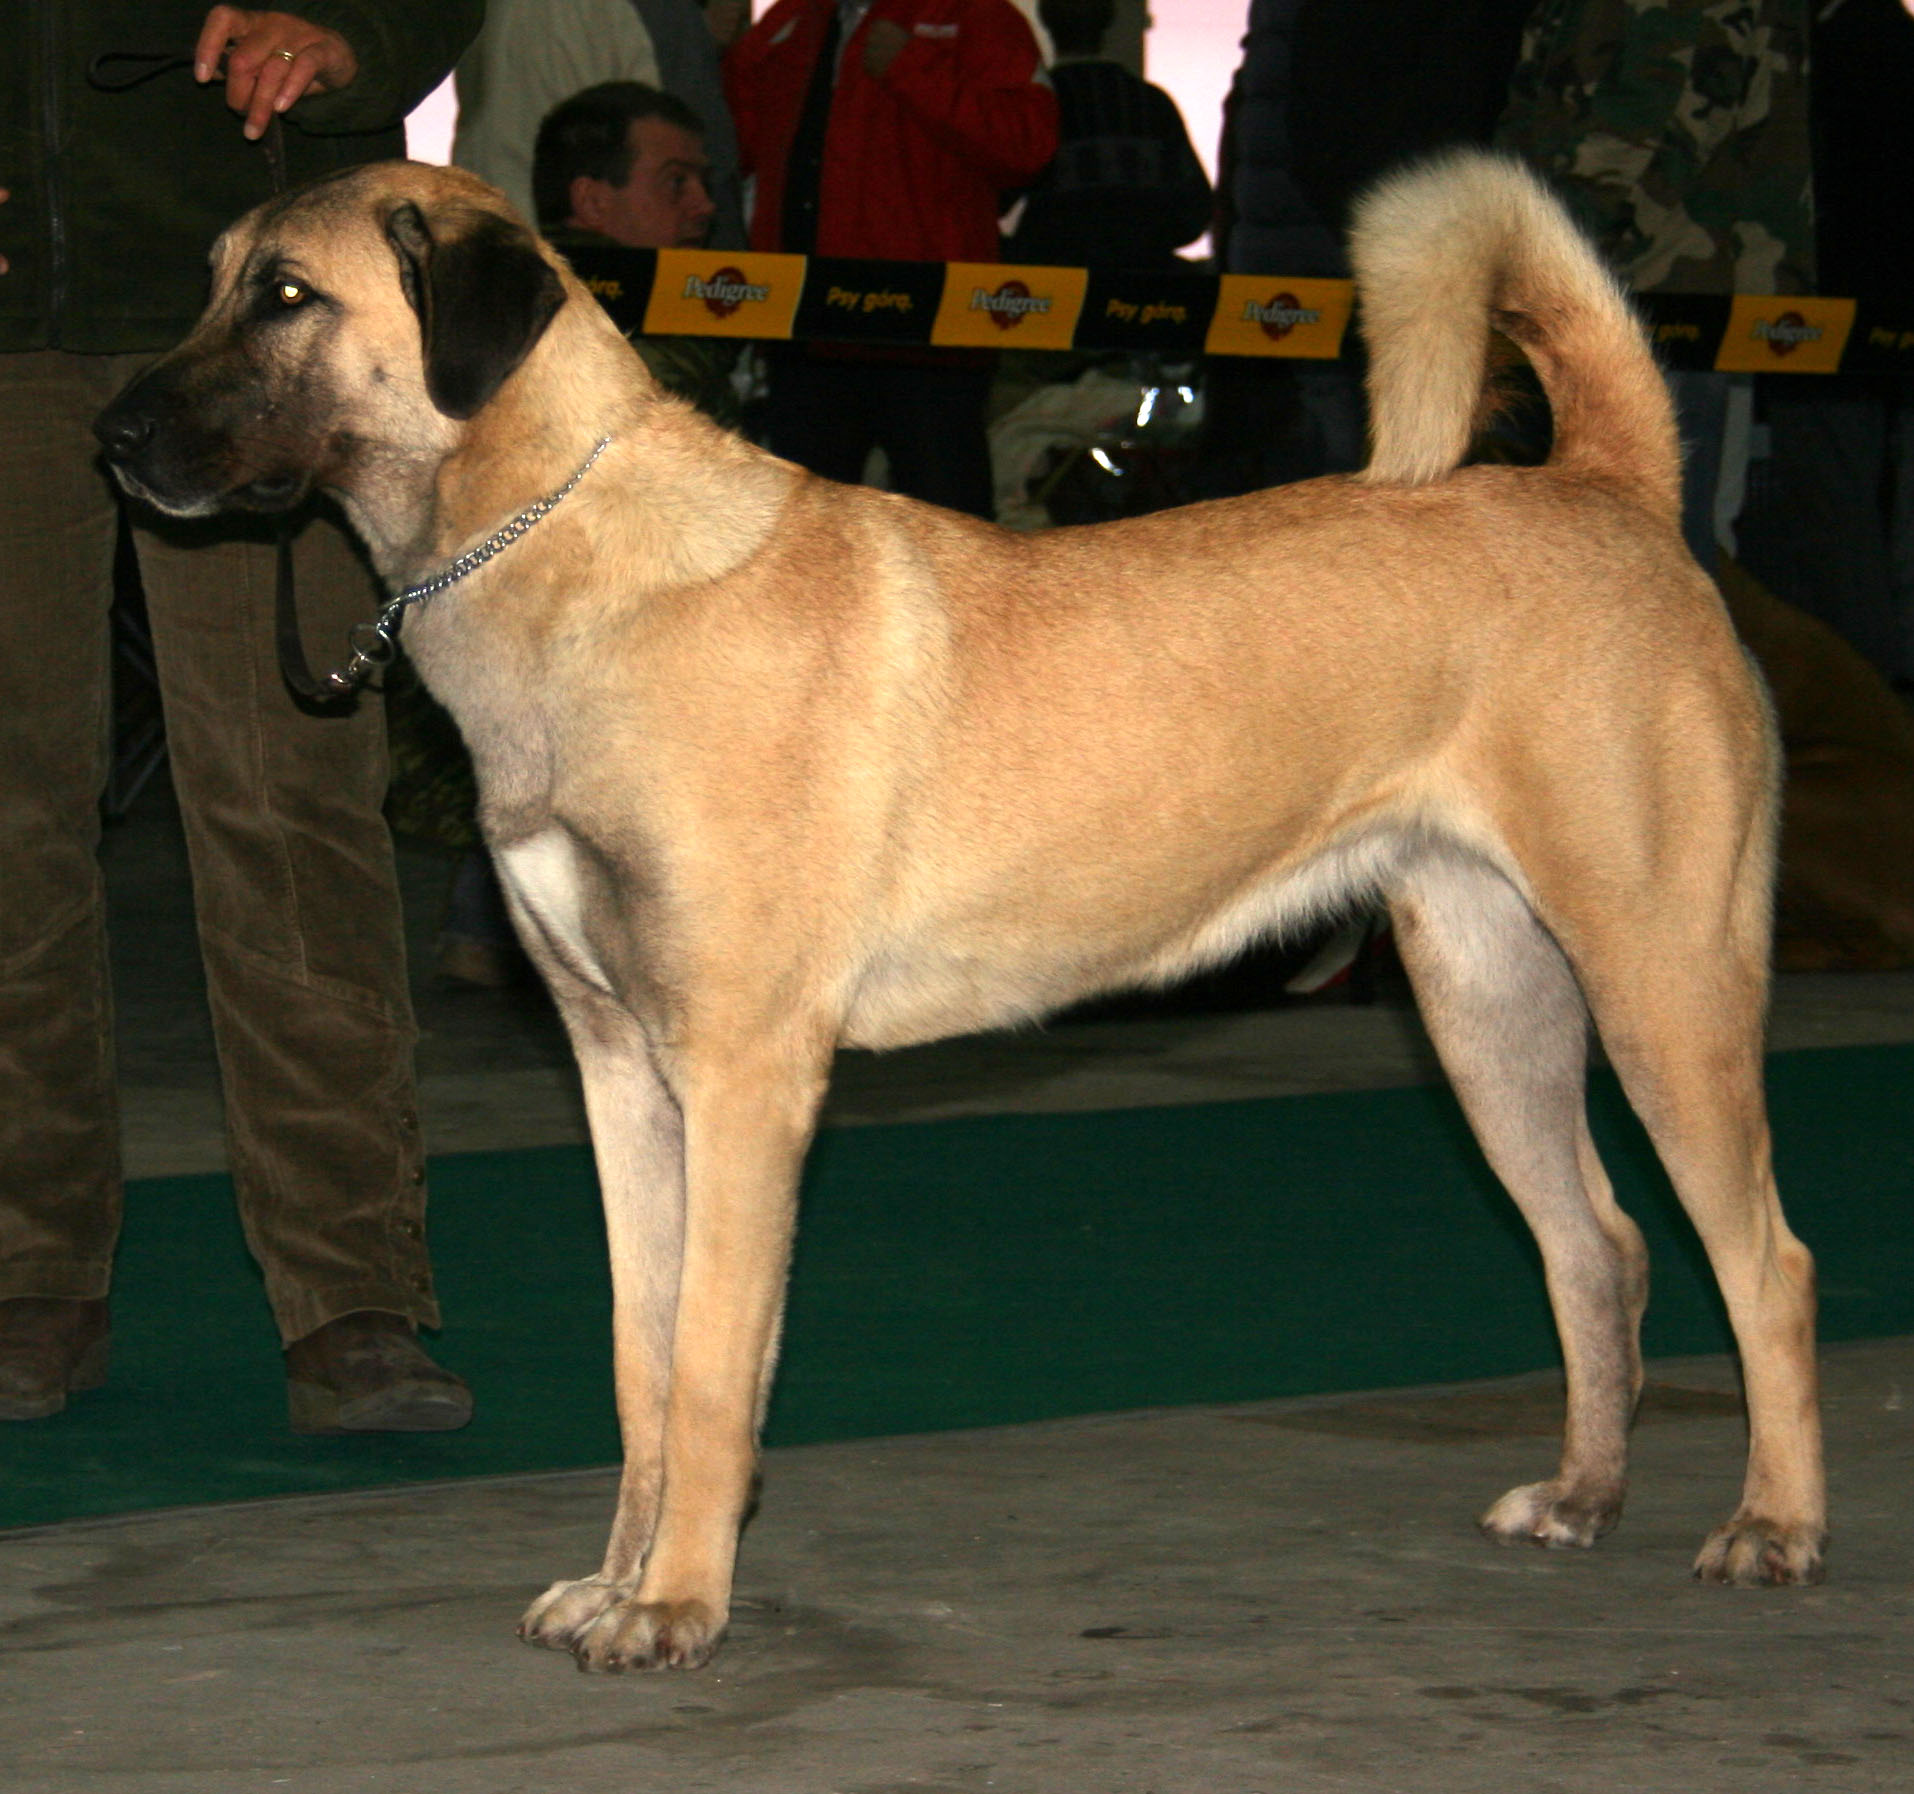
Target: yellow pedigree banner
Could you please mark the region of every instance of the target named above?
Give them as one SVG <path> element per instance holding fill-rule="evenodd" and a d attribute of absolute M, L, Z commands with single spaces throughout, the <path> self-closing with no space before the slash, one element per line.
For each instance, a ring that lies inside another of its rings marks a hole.
<path fill-rule="evenodd" d="M 1280 356 L 1332 359 L 1340 354 L 1353 303 L 1353 284 L 1346 280 L 1226 274 L 1220 278 L 1218 301 L 1204 346 L 1212 354 Z"/>
<path fill-rule="evenodd" d="M 767 339 L 789 339 L 804 282 L 807 258 L 797 255 L 746 252 L 664 249 L 657 251 L 657 269 L 642 328 L 647 335 L 690 334 L 709 336 Z"/>
<path fill-rule="evenodd" d="M 1715 362 L 1717 371 L 1825 373 L 1837 372 L 1854 321 L 1856 308 L 1852 299 L 1736 295 Z"/>
<path fill-rule="evenodd" d="M 1086 269 L 955 262 L 948 264 L 940 307 L 932 326 L 931 343 L 942 346 L 987 346 L 997 348 L 1070 349 L 1087 287 Z"/>

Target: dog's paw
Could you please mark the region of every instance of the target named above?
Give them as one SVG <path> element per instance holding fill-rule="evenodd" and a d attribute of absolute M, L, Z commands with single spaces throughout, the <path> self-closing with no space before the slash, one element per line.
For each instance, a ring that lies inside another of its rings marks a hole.
<path fill-rule="evenodd" d="M 1740 1586 L 1774 1586 L 1815 1584 L 1823 1581 L 1826 1532 L 1818 1527 L 1782 1524 L 1754 1516 L 1738 1515 L 1710 1533 L 1694 1565 L 1694 1576 L 1703 1582 Z"/>
<path fill-rule="evenodd" d="M 1502 1544 L 1530 1544 L 1559 1549 L 1586 1549 L 1618 1522 L 1621 1511 L 1620 1494 L 1596 1497 L 1566 1491 L 1557 1480 L 1522 1486 L 1505 1493 L 1477 1522 L 1486 1535 Z"/>
<path fill-rule="evenodd" d="M 696 1669 L 710 1661 L 724 1633 L 727 1616 L 703 1601 L 642 1601 L 633 1597 L 610 1606 L 578 1636 L 572 1648 L 579 1669 L 589 1672 L 620 1672 L 633 1669 Z"/>
<path fill-rule="evenodd" d="M 582 1634 L 619 1601 L 629 1598 L 630 1590 L 599 1576 L 555 1583 L 528 1608 L 517 1626 L 517 1636 L 525 1642 L 556 1649 L 574 1650 Z"/>

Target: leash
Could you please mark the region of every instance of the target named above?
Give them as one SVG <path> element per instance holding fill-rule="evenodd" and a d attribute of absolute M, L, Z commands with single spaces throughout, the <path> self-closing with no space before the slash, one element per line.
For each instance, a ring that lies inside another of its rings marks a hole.
<path fill-rule="evenodd" d="M 89 85 L 102 92 L 117 93 L 129 91 L 160 75 L 193 66 L 194 56 L 166 51 L 127 51 L 102 52 L 87 65 L 86 76 Z M 112 72 L 115 65 L 129 65 L 118 74 Z"/>
<path fill-rule="evenodd" d="M 374 620 L 355 625 L 346 635 L 350 654 L 346 663 L 315 680 L 306 661 L 292 604 L 289 535 L 282 535 L 278 600 L 278 641 L 283 674 L 296 695 L 316 704 L 337 704 L 352 698 L 374 674 L 389 665 L 397 654 L 399 635 L 406 612 L 469 576 L 534 527 L 573 492 L 614 438 L 601 437 L 583 462 L 560 487 L 525 508 L 476 547 L 464 553 L 429 578 L 405 589 L 382 606 Z"/>
<path fill-rule="evenodd" d="M 86 68 L 86 80 L 96 91 L 117 94 L 131 91 L 158 77 L 194 66 L 194 55 L 162 50 L 144 51 L 106 51 L 93 58 Z M 282 115 L 272 114 L 260 143 L 272 176 L 275 193 L 283 193 L 288 185 Z"/>

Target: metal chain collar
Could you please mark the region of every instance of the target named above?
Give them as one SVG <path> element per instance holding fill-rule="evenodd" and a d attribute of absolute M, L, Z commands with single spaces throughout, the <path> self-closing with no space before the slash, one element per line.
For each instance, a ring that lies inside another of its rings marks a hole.
<path fill-rule="evenodd" d="M 428 579 L 407 588 L 384 604 L 373 621 L 357 624 L 347 634 L 350 656 L 344 665 L 324 675 L 321 684 L 330 693 L 343 697 L 357 691 L 372 675 L 388 666 L 397 655 L 399 634 L 406 611 L 468 576 L 536 525 L 576 488 L 614 438 L 607 436 L 600 439 L 585 460 L 559 488 L 525 508 L 480 545 L 462 555 Z"/>

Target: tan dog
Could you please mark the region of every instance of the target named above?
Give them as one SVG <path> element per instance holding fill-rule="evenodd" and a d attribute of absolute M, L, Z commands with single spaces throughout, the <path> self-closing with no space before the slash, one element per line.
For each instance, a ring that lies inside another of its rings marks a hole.
<path fill-rule="evenodd" d="M 392 587 L 427 578 L 587 468 L 533 531 L 412 612 L 406 643 L 472 746 L 485 825 L 526 943 L 552 985 L 580 1057 L 608 1218 L 625 1475 L 604 1567 L 534 1602 L 520 1633 L 600 1669 L 704 1662 L 722 1634 L 777 1341 L 799 1170 L 838 1044 L 885 1047 L 1020 1021 L 1097 990 L 1171 980 L 1299 917 L 1382 892 L 1427 1019 L 1485 1151 L 1539 1238 L 1569 1374 L 1566 1447 L 1556 1476 L 1502 1496 L 1482 1522 L 1498 1538 L 1586 1546 L 1619 1516 L 1647 1263 L 1590 1144 L 1582 1098 L 1589 1013 L 1711 1255 L 1744 1358 L 1752 1443 L 1742 1502 L 1702 1547 L 1699 1575 L 1736 1583 L 1816 1579 L 1824 1540 L 1810 1257 L 1785 1226 L 1771 1175 L 1761 1076 L 1776 778 L 1769 714 L 1715 593 L 1677 533 L 1678 446 L 1663 386 L 1623 301 L 1555 206 L 1513 165 L 1469 155 L 1408 174 L 1367 201 L 1354 244 L 1373 359 L 1375 458 L 1365 473 L 1091 529 L 1021 537 L 910 501 L 808 477 L 664 397 L 606 316 L 490 189 L 456 171 L 383 164 L 266 205 L 222 239 L 212 305 L 189 339 L 119 399 L 98 427 L 124 483 L 172 512 L 291 505 L 314 484 L 338 495 Z M 1463 470 L 1491 324 L 1521 343 L 1544 377 L 1559 431 L 1548 466 Z"/>

